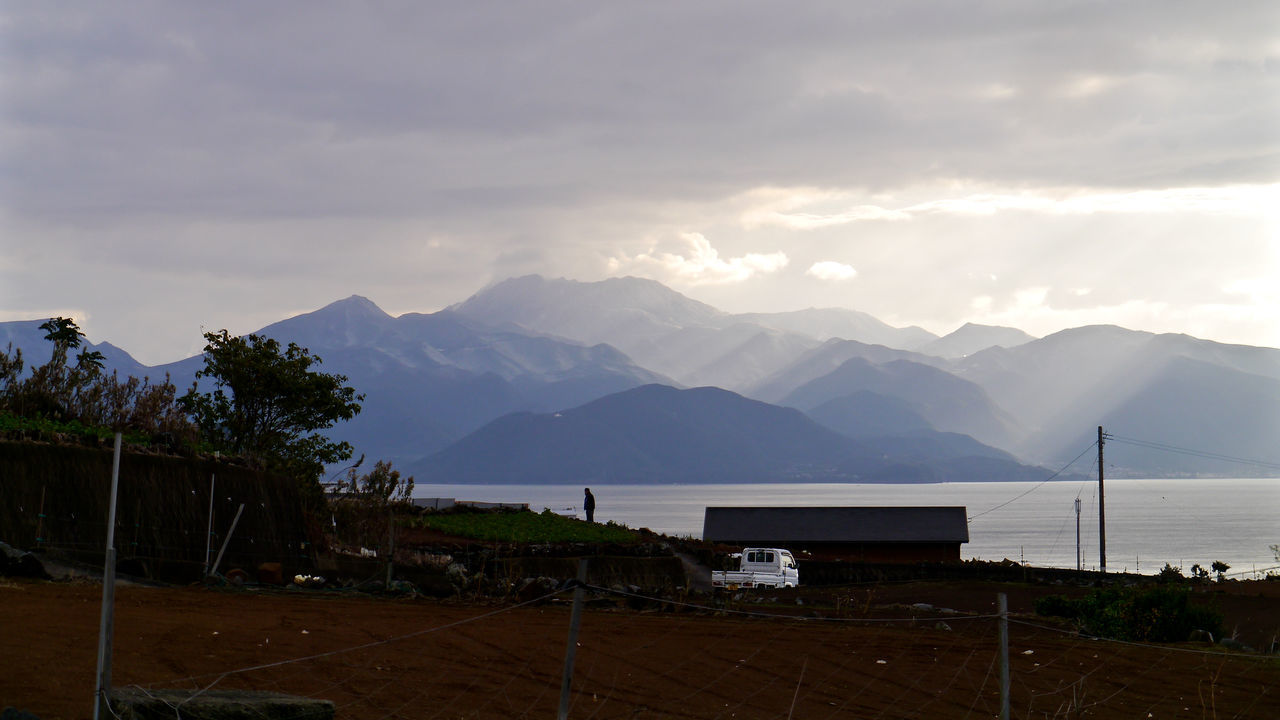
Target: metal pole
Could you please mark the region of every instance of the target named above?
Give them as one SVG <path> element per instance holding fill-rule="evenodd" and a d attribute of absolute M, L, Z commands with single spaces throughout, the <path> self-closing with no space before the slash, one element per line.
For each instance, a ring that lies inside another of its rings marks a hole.
<path fill-rule="evenodd" d="M 113 632 L 115 561 L 114 534 L 118 489 L 122 434 L 117 432 L 114 439 L 114 451 L 108 515 L 106 547 L 103 574 L 103 596 L 100 621 L 94 712 L 94 720 L 98 720 L 109 712 L 109 696 L 111 685 L 111 648 Z"/>
<path fill-rule="evenodd" d="M 1104 488 L 1104 462 L 1103 458 L 1104 438 L 1103 426 L 1098 426 L 1098 435 L 1097 439 L 1098 449 L 1099 500 L 1099 519 L 1100 571 L 1105 574 L 1107 570 L 1106 563 L 1105 513 Z"/>
<path fill-rule="evenodd" d="M 203 571 L 203 576 L 207 577 L 209 574 L 210 564 L 211 542 L 213 518 L 213 507 L 215 494 L 216 474 L 211 474 L 211 479 L 207 528 L 206 537 L 206 554 Z"/>
<path fill-rule="evenodd" d="M 567 720 L 569 705 L 571 681 L 576 653 L 578 631 L 579 631 L 587 577 L 588 558 L 580 558 L 571 617 L 570 629 L 568 637 L 562 681 L 558 720 Z"/>
<path fill-rule="evenodd" d="M 230 528 L 209 574 L 215 574 L 220 563 L 226 548 L 232 536 L 245 505 L 241 503 L 234 518 Z"/>
<path fill-rule="evenodd" d="M 1082 568 L 1080 523 L 1081 519 L 1081 503 L 1080 498 L 1076 498 L 1074 502 L 1076 518 L 1076 549 L 1077 571 L 1080 572 Z"/>
<path fill-rule="evenodd" d="M 388 524 L 389 546 L 387 557 L 386 580 L 383 589 L 389 591 L 391 587 L 393 568 L 394 544 L 394 511 L 389 507 L 388 510 Z"/>
<path fill-rule="evenodd" d="M 998 593 L 999 628 L 1001 703 L 1000 720 L 1010 720 L 1010 674 L 1008 648 L 1008 620 L 1007 597 L 1006 593 Z"/>

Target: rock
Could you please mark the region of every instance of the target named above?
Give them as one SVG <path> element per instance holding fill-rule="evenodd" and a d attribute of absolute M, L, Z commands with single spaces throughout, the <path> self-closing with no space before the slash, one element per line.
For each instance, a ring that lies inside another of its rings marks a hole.
<path fill-rule="evenodd" d="M 1206 642 L 1212 644 L 1214 643 L 1214 639 L 1211 633 L 1205 630 L 1199 629 L 1195 629 L 1189 634 L 1188 641 L 1195 642 Z"/>
<path fill-rule="evenodd" d="M 934 606 L 927 603 L 920 602 L 914 603 L 911 607 L 917 610 L 928 612 L 934 610 Z"/>
<path fill-rule="evenodd" d="M 458 563 L 451 563 L 446 570 L 446 577 L 456 590 L 460 591 L 468 585 L 470 580 L 465 567 Z"/>
<path fill-rule="evenodd" d="M 1218 644 L 1225 648 L 1245 652 L 1254 652 L 1253 648 L 1245 644 L 1230 638 L 1224 638 L 1220 639 Z"/>
<path fill-rule="evenodd" d="M 942 621 L 938 621 L 934 626 L 934 629 L 942 631 L 951 631 L 952 629 L 948 624 Z"/>
<path fill-rule="evenodd" d="M 393 593 L 405 595 L 413 595 L 418 594 L 416 586 L 412 583 L 404 580 L 393 580 L 388 587 L 386 591 Z"/>
<path fill-rule="evenodd" d="M 548 595 L 558 590 L 558 584 L 554 579 L 544 577 L 524 578 L 515 593 L 517 598 L 520 602 L 528 602 Z"/>
<path fill-rule="evenodd" d="M 43 565 L 37 557 L 31 553 L 14 548 L 0 541 L 0 576 L 29 577 L 43 579 L 51 579 Z"/>
<path fill-rule="evenodd" d="M 273 585 L 283 585 L 284 583 L 282 564 L 278 562 L 264 562 L 257 567 L 257 578 L 259 583 Z"/>

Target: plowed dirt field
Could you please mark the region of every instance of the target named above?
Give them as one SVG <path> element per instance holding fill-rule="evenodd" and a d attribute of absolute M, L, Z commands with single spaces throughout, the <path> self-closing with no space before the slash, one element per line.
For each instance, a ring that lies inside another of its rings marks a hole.
<path fill-rule="evenodd" d="M 998 622 L 993 615 L 997 591 L 1010 594 L 1011 713 L 1017 718 L 1280 718 L 1280 660 L 1255 653 L 1233 652 L 1210 644 L 1138 645 L 1089 639 L 1030 614 L 1030 600 L 1044 588 L 920 583 L 888 587 L 779 592 L 730 600 L 719 612 L 682 605 L 650 605 L 615 595 L 597 595 L 587 603 L 578 635 L 569 710 L 570 718 L 992 718 L 999 714 Z M 570 594 L 520 607 L 494 601 L 401 599 L 317 591 L 118 587 L 113 666 L 114 686 L 267 690 L 334 700 L 340 718 L 552 718 L 557 714 L 570 620 Z M 32 712 L 45 720 L 91 717 L 101 594 L 99 583 L 0 579 L 0 703 Z M 1237 583 L 1218 602 L 1242 638 L 1257 645 L 1280 630 L 1280 583 Z"/>

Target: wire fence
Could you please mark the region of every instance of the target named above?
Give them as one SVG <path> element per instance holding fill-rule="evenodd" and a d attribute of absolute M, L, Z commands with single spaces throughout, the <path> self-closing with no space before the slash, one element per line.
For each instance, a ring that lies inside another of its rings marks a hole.
<path fill-rule="evenodd" d="M 592 585 L 578 637 L 568 718 L 991 718 L 1000 712 L 998 616 L 916 609 L 891 617 L 834 617 L 791 604 L 734 602 L 731 595 L 711 603 L 682 602 Z M 271 691 L 331 700 L 340 718 L 551 718 L 556 714 L 570 614 L 563 595 L 551 594 L 522 603 L 485 609 L 429 603 L 367 603 L 364 613 L 350 615 L 341 629 L 284 624 L 273 631 L 275 649 L 260 638 L 205 633 L 201 648 L 175 660 L 174 669 L 202 670 L 160 678 L 130 678 L 123 683 L 146 693 L 175 687 L 201 694 L 215 689 Z M 1012 717 L 1024 718 L 1124 717 L 1273 718 L 1280 716 L 1280 662 L 1273 656 L 1103 640 L 1044 622 L 1015 616 L 1008 626 Z M 323 645 L 364 632 L 362 617 L 381 615 L 421 626 L 401 634 L 338 647 Z M 248 666 L 216 669 L 219 643 L 255 643 L 265 660 Z M 129 675 L 129 644 L 124 638 L 116 644 L 117 668 Z"/>

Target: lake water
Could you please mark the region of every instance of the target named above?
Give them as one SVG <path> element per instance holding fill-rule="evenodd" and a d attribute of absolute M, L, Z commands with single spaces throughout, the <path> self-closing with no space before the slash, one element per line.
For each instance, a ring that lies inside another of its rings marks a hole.
<path fill-rule="evenodd" d="M 998 561 L 1005 558 L 1042 567 L 1076 567 L 1076 498 L 1081 499 L 1080 542 L 1084 568 L 1099 568 L 1097 483 L 1044 483 L 950 483 L 911 485 L 826 483 L 803 484 L 643 485 L 601 485 L 592 489 L 597 498 L 596 521 L 613 521 L 635 528 L 645 527 L 670 535 L 700 537 L 706 506 L 964 505 L 968 510 L 970 542 L 961 546 L 962 557 Z M 1167 563 L 1188 572 L 1195 563 L 1206 567 L 1219 560 L 1231 565 L 1230 577 L 1249 577 L 1280 565 L 1268 546 L 1280 543 L 1280 479 L 1108 479 L 1105 483 L 1107 570 L 1155 574 Z M 445 497 L 463 500 L 528 503 L 531 509 L 581 513 L 582 487 L 577 485 L 451 485 L 417 484 L 414 497 Z"/>

